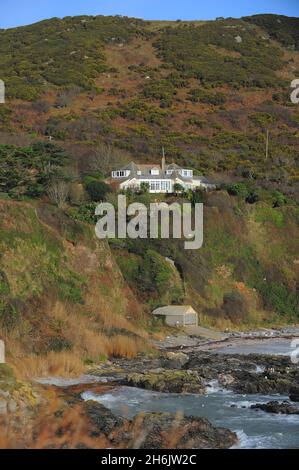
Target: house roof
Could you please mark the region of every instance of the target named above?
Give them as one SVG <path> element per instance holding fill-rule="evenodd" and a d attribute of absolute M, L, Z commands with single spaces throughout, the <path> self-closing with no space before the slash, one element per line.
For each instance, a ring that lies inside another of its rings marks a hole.
<path fill-rule="evenodd" d="M 187 306 L 181 305 L 183 306 L 166 306 L 155 309 L 152 313 L 154 315 L 168 315 L 166 316 L 172 315 L 176 316 L 177 315 L 184 315 L 190 313 L 196 313 L 192 306 L 188 305 Z"/>
<path fill-rule="evenodd" d="M 174 163 L 171 164 L 165 166 L 166 170 L 179 170 L 183 168 L 178 165 Z"/>
<path fill-rule="evenodd" d="M 193 180 L 200 181 L 204 183 L 207 183 L 208 185 L 209 181 L 206 177 L 202 176 L 195 176 L 194 175 Z"/>
<path fill-rule="evenodd" d="M 208 179 L 202 176 L 185 176 L 179 173 L 184 168 L 174 163 L 165 166 L 165 170 L 162 170 L 161 166 L 156 164 L 137 164 L 134 162 L 129 162 L 126 166 L 122 167 L 119 171 L 123 171 L 130 170 L 130 176 L 125 176 L 118 178 L 120 181 L 136 179 L 140 180 L 141 179 L 153 180 L 160 179 L 174 180 L 177 179 L 183 182 L 188 183 L 192 183 L 192 181 L 196 180 L 205 184 L 209 184 Z M 149 171 L 154 169 L 158 170 L 160 174 L 156 175 L 152 175 Z M 167 170 L 172 170 L 172 173 L 170 175 L 166 174 Z"/>

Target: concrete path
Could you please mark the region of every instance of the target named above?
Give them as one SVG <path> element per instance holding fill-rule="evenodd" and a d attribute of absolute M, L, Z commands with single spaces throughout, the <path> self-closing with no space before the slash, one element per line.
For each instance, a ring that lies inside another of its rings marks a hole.
<path fill-rule="evenodd" d="M 229 335 L 227 335 L 221 332 L 206 328 L 205 328 L 198 326 L 186 326 L 184 329 L 186 333 L 186 334 L 216 341 L 222 341 L 228 338 Z"/>

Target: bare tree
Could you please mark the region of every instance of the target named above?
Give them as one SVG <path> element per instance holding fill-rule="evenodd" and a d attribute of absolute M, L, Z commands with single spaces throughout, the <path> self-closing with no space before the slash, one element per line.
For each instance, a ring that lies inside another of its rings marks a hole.
<path fill-rule="evenodd" d="M 89 167 L 92 172 L 99 172 L 106 176 L 112 170 L 128 162 L 129 158 L 126 152 L 106 144 L 100 143 L 91 157 Z"/>
<path fill-rule="evenodd" d="M 69 187 L 65 180 L 59 179 L 55 180 L 53 180 L 49 185 L 47 192 L 48 195 L 51 201 L 52 202 L 56 204 L 60 208 L 64 206 L 68 198 L 69 194 Z"/>

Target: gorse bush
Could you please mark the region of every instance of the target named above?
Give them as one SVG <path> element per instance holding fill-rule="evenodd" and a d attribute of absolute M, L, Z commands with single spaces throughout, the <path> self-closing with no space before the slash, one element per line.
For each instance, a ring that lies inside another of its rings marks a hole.
<path fill-rule="evenodd" d="M 193 25 L 173 28 L 167 27 L 155 44 L 162 58 L 168 63 L 172 65 L 185 77 L 193 77 L 205 82 L 218 84 L 229 83 L 237 87 L 242 86 L 254 86 L 262 88 L 279 84 L 280 80 L 272 71 L 278 71 L 282 64 L 282 55 L 281 51 L 262 38 L 254 29 L 250 30 L 242 25 L 242 20 L 226 20 L 219 22 L 211 22 L 198 26 Z M 227 53 L 220 54 L 213 46 L 221 48 Z"/>
<path fill-rule="evenodd" d="M 96 76 L 107 69 L 104 51 L 105 44 L 113 39 L 118 43 L 131 41 L 134 37 L 145 34 L 141 28 L 143 22 L 139 20 L 130 20 L 119 17 L 88 17 L 83 16 L 74 18 L 70 17 L 62 19 L 56 18 L 39 22 L 37 24 L 16 29 L 0 30 L 0 54 L 1 58 L 0 71 L 0 76 L 6 82 L 8 96 L 28 100 L 35 100 L 49 85 L 62 86 L 77 86 L 87 90 L 96 89 L 95 80 Z"/>
<path fill-rule="evenodd" d="M 271 38 L 277 41 L 286 46 L 299 50 L 299 19 L 294 17 L 292 18 L 280 15 L 262 14 L 264 15 L 256 15 L 249 17 L 244 17 L 243 20 L 256 25 L 263 28 L 267 31 Z"/>
<path fill-rule="evenodd" d="M 212 93 L 204 89 L 203 89 L 197 88 L 199 89 L 192 89 L 189 95 L 189 100 L 195 103 L 203 103 L 215 105 L 221 105 L 225 103 L 226 102 L 226 98 L 224 94 L 222 93 Z"/>

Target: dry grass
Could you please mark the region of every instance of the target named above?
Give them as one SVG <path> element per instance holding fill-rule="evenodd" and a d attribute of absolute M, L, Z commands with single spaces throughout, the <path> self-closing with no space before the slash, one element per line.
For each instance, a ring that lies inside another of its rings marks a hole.
<path fill-rule="evenodd" d="M 17 377 L 29 379 L 34 377 L 53 376 L 76 376 L 81 374 L 84 370 L 84 364 L 81 358 L 76 354 L 69 352 L 50 352 L 45 355 L 33 355 L 33 354 L 13 359 L 12 363 Z"/>
<path fill-rule="evenodd" d="M 121 357 L 134 358 L 139 353 L 149 350 L 146 340 L 147 334 L 140 330 L 122 316 L 111 313 L 107 307 L 103 319 L 101 313 L 92 313 L 88 316 L 81 312 L 73 312 L 73 306 L 58 301 L 45 303 L 45 311 L 53 323 L 62 325 L 61 329 L 64 340 L 72 346 L 71 350 L 56 352 L 52 351 L 45 354 L 29 354 L 24 350 L 21 339 L 22 333 L 21 329 L 6 333 L 3 338 L 7 346 L 7 360 L 13 367 L 17 376 L 21 378 L 27 378 L 47 376 L 76 376 L 82 374 L 85 368 L 86 361 L 99 362 L 107 357 Z M 46 324 L 41 334 L 46 337 L 53 333 Z M 124 333 L 108 335 L 104 333 L 111 330 L 123 330 Z"/>
<path fill-rule="evenodd" d="M 137 356 L 138 352 L 142 351 L 146 351 L 147 347 L 143 340 L 120 335 L 116 335 L 110 339 L 109 346 L 109 352 L 108 356 L 133 358 Z"/>

